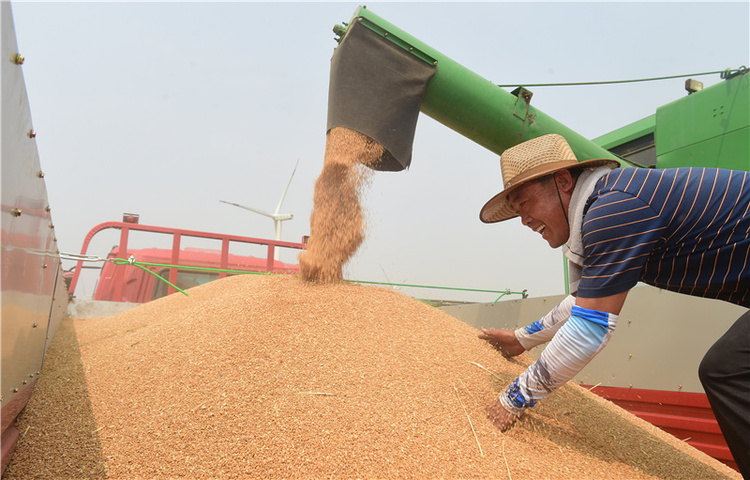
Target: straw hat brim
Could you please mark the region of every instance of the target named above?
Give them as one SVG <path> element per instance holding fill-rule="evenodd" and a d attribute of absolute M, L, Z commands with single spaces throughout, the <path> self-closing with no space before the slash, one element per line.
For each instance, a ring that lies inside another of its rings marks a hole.
<path fill-rule="evenodd" d="M 616 168 L 620 167 L 620 163 L 616 160 L 610 159 L 594 159 L 580 162 L 567 160 L 542 164 L 535 168 L 530 169 L 520 174 L 513 179 L 513 183 L 491 198 L 483 207 L 480 212 L 480 220 L 484 223 L 495 223 L 510 219 L 518 216 L 518 215 L 508 200 L 508 195 L 521 186 L 529 182 L 543 177 L 563 169 L 576 168 L 596 168 L 602 166 L 606 166 L 610 168 Z"/>

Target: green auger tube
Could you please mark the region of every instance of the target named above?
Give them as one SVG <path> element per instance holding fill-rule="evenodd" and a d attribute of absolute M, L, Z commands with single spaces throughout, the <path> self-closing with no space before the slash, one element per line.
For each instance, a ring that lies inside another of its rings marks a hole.
<path fill-rule="evenodd" d="M 614 155 L 530 105 L 532 93 L 521 86 L 509 92 L 445 56 L 361 6 L 356 11 L 349 23 L 333 27 L 339 42 L 332 61 L 328 128 L 346 126 L 365 134 L 381 143 L 388 151 L 386 159 L 374 168 L 382 170 L 403 170 L 409 166 L 417 115 L 420 111 L 498 155 L 508 148 L 529 139 L 554 132 L 564 136 L 580 161 L 597 158 L 619 159 Z M 354 72 L 347 61 L 339 59 L 345 54 L 355 58 L 366 72 Z M 368 41 L 352 48 L 347 46 L 349 40 L 365 36 Z M 359 32 L 361 26 L 366 28 L 367 33 Z M 349 116 L 359 117 L 349 122 Z M 373 49 L 366 45 L 379 45 Z"/>

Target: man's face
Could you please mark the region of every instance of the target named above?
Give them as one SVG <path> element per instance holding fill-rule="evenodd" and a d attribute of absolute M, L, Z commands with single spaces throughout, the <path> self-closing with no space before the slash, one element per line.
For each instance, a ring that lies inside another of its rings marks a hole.
<path fill-rule="evenodd" d="M 555 187 L 555 181 L 550 177 L 546 181 L 540 180 L 530 182 L 520 187 L 509 195 L 510 204 L 520 216 L 522 223 L 541 235 L 549 244 L 553 248 L 557 248 L 567 242 L 570 232 L 563 208 L 567 208 L 569 196 L 564 196 L 565 205 L 561 207 L 561 202 Z"/>

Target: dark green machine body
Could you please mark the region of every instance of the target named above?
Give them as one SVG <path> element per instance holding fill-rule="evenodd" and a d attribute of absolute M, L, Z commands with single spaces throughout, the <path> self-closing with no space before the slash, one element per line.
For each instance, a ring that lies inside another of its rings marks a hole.
<path fill-rule="evenodd" d="M 593 140 L 597 144 L 635 165 L 660 168 L 666 168 L 686 166 L 713 167 L 750 171 L 750 76 L 745 68 L 736 72 L 726 74 L 723 82 L 698 91 L 658 108 L 655 114 Z"/>
<path fill-rule="evenodd" d="M 591 141 L 531 105 L 532 93 L 521 86 L 511 93 L 469 70 L 363 7 L 359 7 L 348 25 L 333 27 L 340 39 L 332 60 L 328 129 L 344 125 L 371 136 L 388 150 L 388 156 L 376 170 L 403 170 L 411 163 L 411 146 L 418 113 L 423 113 L 499 155 L 511 146 L 548 133 L 558 133 L 566 138 L 579 160 L 598 158 L 616 158 L 627 164 L 663 168 L 681 166 L 712 166 L 750 171 L 750 79 L 745 68 L 726 74 L 725 81 L 663 106 L 652 116 Z"/>

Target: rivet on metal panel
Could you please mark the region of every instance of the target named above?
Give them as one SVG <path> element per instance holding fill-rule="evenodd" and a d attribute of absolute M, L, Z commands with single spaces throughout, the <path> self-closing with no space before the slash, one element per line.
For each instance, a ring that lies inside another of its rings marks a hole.
<path fill-rule="evenodd" d="M 11 61 L 17 65 L 21 65 L 24 63 L 25 59 L 20 53 L 16 53 L 13 55 L 11 55 Z"/>
<path fill-rule="evenodd" d="M 28 375 L 30 376 L 28 377 L 33 378 L 34 376 L 34 374 L 32 373 Z"/>
<path fill-rule="evenodd" d="M 38 324 L 37 323 L 33 323 L 32 326 L 32 328 L 37 328 L 38 326 Z"/>
<path fill-rule="evenodd" d="M 27 134 L 29 138 L 35 138 L 37 136 L 37 132 L 35 130 L 31 129 Z"/>
<path fill-rule="evenodd" d="M 11 212 L 11 215 L 14 217 L 18 217 L 21 215 L 22 211 L 22 210 L 18 208 L 14 208 Z"/>
<path fill-rule="evenodd" d="M 46 206 L 45 208 L 45 212 L 49 212 L 51 211 L 51 207 L 50 206 Z"/>
<path fill-rule="evenodd" d="M 682 385 L 678 385 L 678 390 L 682 390 L 683 386 Z"/>
<path fill-rule="evenodd" d="M 629 354 L 629 358 L 632 358 L 632 354 Z"/>
<path fill-rule="evenodd" d="M 44 178 L 44 173 L 43 171 L 39 171 L 38 173 L 37 171 L 37 177 L 40 178 Z"/>
<path fill-rule="evenodd" d="M 28 383 L 27 380 L 23 380 L 22 384 L 25 385 Z"/>
<path fill-rule="evenodd" d="M 54 225 L 53 224 L 49 224 L 49 228 L 52 229 L 54 229 Z"/>
<path fill-rule="evenodd" d="M 13 390 L 14 393 L 17 393 L 19 390 L 18 386 L 17 388 L 16 386 Z"/>
<path fill-rule="evenodd" d="M 45 264 L 43 264 L 42 268 L 44 269 L 48 268 L 48 266 L 45 262 Z"/>

